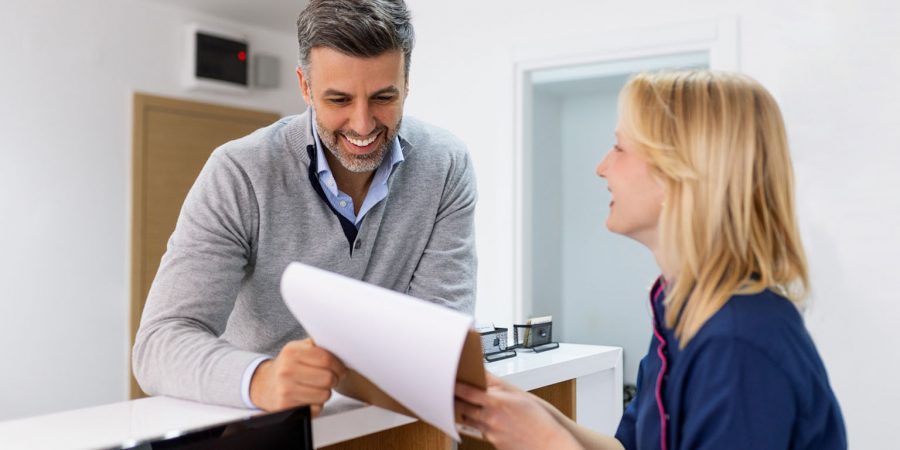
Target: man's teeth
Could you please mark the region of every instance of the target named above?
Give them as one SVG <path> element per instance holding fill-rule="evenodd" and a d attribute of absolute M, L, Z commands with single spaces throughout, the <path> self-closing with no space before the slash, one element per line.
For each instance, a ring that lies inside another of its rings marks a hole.
<path fill-rule="evenodd" d="M 377 134 L 366 140 L 361 140 L 355 139 L 345 136 L 349 142 L 350 141 L 353 144 L 360 147 L 364 147 L 370 145 L 376 139 L 378 135 Z"/>

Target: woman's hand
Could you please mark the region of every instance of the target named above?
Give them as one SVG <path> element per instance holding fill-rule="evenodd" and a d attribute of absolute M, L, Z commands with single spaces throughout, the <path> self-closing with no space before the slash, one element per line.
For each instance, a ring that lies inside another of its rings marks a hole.
<path fill-rule="evenodd" d="M 456 385 L 456 407 L 462 418 L 462 423 L 480 430 L 486 439 L 498 449 L 577 449 L 582 448 L 572 435 L 530 394 L 512 386 L 493 376 L 488 373 L 488 387 L 486 391 L 461 382 Z"/>

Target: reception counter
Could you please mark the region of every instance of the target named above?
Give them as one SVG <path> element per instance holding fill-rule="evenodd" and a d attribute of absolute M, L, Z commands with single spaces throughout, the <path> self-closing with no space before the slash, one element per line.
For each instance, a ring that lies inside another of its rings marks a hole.
<path fill-rule="evenodd" d="M 3 449 L 127 448 L 149 440 L 174 437 L 198 429 L 251 417 L 261 412 L 205 404 L 159 396 L 22 419 L 0 422 L 0 441 Z M 492 373 L 519 387 L 533 392 L 555 405 L 579 423 L 601 432 L 610 434 L 614 432 L 622 412 L 622 350 L 617 347 L 564 344 L 557 349 L 539 353 L 520 351 L 517 357 L 486 364 L 486 368 Z M 415 419 L 335 394 L 326 404 L 321 415 L 312 421 L 313 441 L 316 448 L 339 449 L 373 448 L 450 449 L 453 445 L 449 438 L 432 427 Z M 486 447 L 481 441 L 464 439 L 460 449 L 475 449 Z"/>

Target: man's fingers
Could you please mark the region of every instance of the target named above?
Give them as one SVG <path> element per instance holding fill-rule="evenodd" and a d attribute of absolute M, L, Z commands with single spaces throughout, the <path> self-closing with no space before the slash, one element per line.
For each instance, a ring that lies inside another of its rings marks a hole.
<path fill-rule="evenodd" d="M 335 373 L 330 370 L 306 365 L 297 365 L 285 371 L 284 377 L 284 381 L 287 382 L 319 389 L 332 389 L 337 385 L 339 378 Z"/>
<path fill-rule="evenodd" d="M 346 367 L 340 359 L 333 355 L 331 355 L 331 360 L 329 365 L 329 369 L 337 375 L 339 379 L 344 377 L 346 375 L 347 369 Z"/>
<path fill-rule="evenodd" d="M 327 369 L 333 372 L 336 376 L 340 378 L 344 376 L 346 372 L 346 368 L 340 360 L 332 354 L 326 350 L 315 346 L 310 339 L 305 339 L 298 341 L 294 341 L 286 345 L 283 350 L 286 355 L 291 361 L 306 365 Z"/>
<path fill-rule="evenodd" d="M 323 404 L 330 398 L 332 393 L 330 389 L 320 389 L 311 387 L 304 385 L 294 385 L 283 388 L 281 396 L 287 406 L 311 405 L 316 404 Z"/>

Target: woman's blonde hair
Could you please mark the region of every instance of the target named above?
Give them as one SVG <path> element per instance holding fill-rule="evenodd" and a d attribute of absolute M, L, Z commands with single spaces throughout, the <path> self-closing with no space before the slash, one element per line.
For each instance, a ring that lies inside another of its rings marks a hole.
<path fill-rule="evenodd" d="M 795 219 L 792 168 L 782 115 L 773 97 L 755 80 L 740 74 L 698 70 L 639 74 L 630 79 L 620 95 L 620 114 L 622 130 L 632 137 L 666 191 L 659 224 L 661 264 L 668 271 L 666 324 L 674 328 L 683 348 L 706 321 L 724 305 L 732 295 L 754 293 L 770 288 L 798 304 L 809 288 L 807 266 Z"/>

